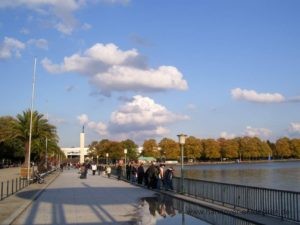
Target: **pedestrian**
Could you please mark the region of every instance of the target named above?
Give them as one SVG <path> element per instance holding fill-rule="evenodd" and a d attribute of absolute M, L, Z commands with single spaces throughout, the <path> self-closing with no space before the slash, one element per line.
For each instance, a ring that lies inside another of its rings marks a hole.
<path fill-rule="evenodd" d="M 91 167 L 92 167 L 92 174 L 95 175 L 97 168 L 97 166 L 94 162 Z"/>
<path fill-rule="evenodd" d="M 108 165 L 106 168 L 106 173 L 108 177 L 109 179 L 111 175 L 111 167 Z"/>
<path fill-rule="evenodd" d="M 126 166 L 126 178 L 129 182 L 130 181 L 131 169 L 131 163 L 128 163 Z"/>
<path fill-rule="evenodd" d="M 143 182 L 143 181 L 145 174 L 144 170 L 143 163 L 141 163 L 138 168 L 137 174 L 138 184 L 142 184 Z"/>
<path fill-rule="evenodd" d="M 171 167 L 170 167 L 165 171 L 164 176 L 164 180 L 165 190 L 173 190 L 173 181 L 172 181 L 174 169 Z"/>
<path fill-rule="evenodd" d="M 137 169 L 136 165 L 132 164 L 131 169 L 131 182 L 134 183 L 136 182 L 137 178 Z"/>
<path fill-rule="evenodd" d="M 122 165 L 123 164 L 119 163 L 117 169 L 117 179 L 120 180 L 122 175 Z"/>
<path fill-rule="evenodd" d="M 157 184 L 157 189 L 161 189 L 163 185 L 164 179 L 163 181 L 164 175 L 164 169 L 165 165 L 164 164 L 160 164 L 159 169 L 158 167 L 159 171 L 158 179 Z"/>

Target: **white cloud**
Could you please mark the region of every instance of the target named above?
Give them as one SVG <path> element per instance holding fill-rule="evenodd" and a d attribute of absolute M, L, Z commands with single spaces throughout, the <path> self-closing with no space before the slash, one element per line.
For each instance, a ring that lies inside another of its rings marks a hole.
<path fill-rule="evenodd" d="M 79 121 L 80 125 L 84 125 L 88 123 L 89 120 L 87 115 L 86 114 L 82 114 L 77 117 L 77 118 Z"/>
<path fill-rule="evenodd" d="M 48 50 L 48 41 L 44 39 L 31 39 L 28 41 L 26 42 L 30 45 L 33 45 L 37 47 L 38 48 L 46 50 Z"/>
<path fill-rule="evenodd" d="M 247 126 L 245 131 L 245 135 L 251 137 L 256 137 L 267 138 L 271 136 L 272 132 L 272 131 L 266 128 L 252 128 L 251 126 Z"/>
<path fill-rule="evenodd" d="M 190 117 L 183 115 L 179 115 L 172 112 L 166 109 L 166 107 L 156 103 L 154 100 L 148 97 L 144 97 L 139 95 L 135 95 L 132 100 L 119 107 L 118 111 L 114 111 L 111 115 L 109 130 L 113 133 L 122 137 L 127 136 L 127 138 L 132 138 L 135 140 L 143 140 L 150 137 L 160 137 L 170 133 L 166 125 L 182 120 L 186 120 Z"/>
<path fill-rule="evenodd" d="M 130 101 L 125 103 L 119 107 L 116 111 L 112 112 L 110 119 L 108 123 L 90 121 L 87 115 L 83 114 L 77 117 L 81 125 L 86 125 L 90 129 L 100 135 L 105 136 L 109 136 L 109 138 L 122 140 L 121 139 L 131 138 L 136 141 L 141 141 L 147 138 L 160 137 L 167 135 L 169 133 L 169 129 L 165 126 L 168 124 L 175 123 L 176 121 L 185 120 L 189 119 L 188 116 L 175 114 L 176 113 L 171 112 L 161 105 L 156 103 L 153 99 L 138 95 L 133 97 Z"/>
<path fill-rule="evenodd" d="M 298 122 L 299 123 L 295 122 L 291 122 L 293 123 L 290 123 L 288 130 L 290 133 L 300 133 L 300 123 Z"/>
<path fill-rule="evenodd" d="M 105 123 L 99 122 L 97 123 L 93 121 L 91 121 L 87 123 L 87 127 L 94 131 L 100 135 L 103 136 L 108 134 L 107 127 L 107 125 L 103 124 Z"/>
<path fill-rule="evenodd" d="M 16 57 L 20 57 L 21 55 L 21 50 L 25 49 L 26 45 L 22 42 L 18 40 L 13 38 L 5 37 L 3 42 L 0 45 L 0 59 L 6 59 L 10 58 L 14 56 Z"/>
<path fill-rule="evenodd" d="M 277 103 L 284 102 L 285 100 L 284 96 L 278 93 L 257 93 L 257 92 L 253 90 L 249 90 L 237 88 L 231 90 L 231 94 L 234 99 L 239 100 L 244 100 L 253 102 L 264 103 Z"/>
<path fill-rule="evenodd" d="M 92 1 L 88 0 L 0 0 L 0 9 L 22 7 L 26 7 L 26 8 L 35 12 L 39 15 L 45 18 L 48 22 L 52 23 L 53 27 L 60 32 L 64 34 L 68 35 L 72 34 L 75 29 L 80 28 L 85 29 L 89 27 L 85 22 L 82 26 L 77 20 L 74 15 L 76 11 L 80 10 L 83 7 L 89 4 L 93 4 L 95 3 L 102 2 L 114 4 L 126 4 L 130 2 L 130 0 L 96 0 Z"/>
<path fill-rule="evenodd" d="M 87 114 L 82 114 L 78 116 L 77 115 L 78 122 L 79 120 L 80 125 L 84 125 L 91 130 L 96 133 L 103 136 L 108 134 L 107 129 L 107 125 L 102 122 L 98 122 L 90 121 Z"/>
<path fill-rule="evenodd" d="M 127 102 L 126 104 L 122 106 L 116 111 L 112 113 L 111 118 L 111 123 L 120 126 L 125 126 L 129 125 L 130 127 L 134 126 L 135 127 L 156 127 L 165 124 L 173 122 L 179 120 L 184 120 L 189 118 L 186 116 L 178 115 L 168 111 L 165 107 L 154 102 L 154 100 L 148 97 L 144 97 L 136 94 L 131 102 Z"/>
<path fill-rule="evenodd" d="M 234 134 L 230 134 L 224 131 L 222 133 L 221 131 L 220 137 L 226 139 L 233 139 L 237 136 Z"/>
<path fill-rule="evenodd" d="M 134 49 L 124 51 L 120 49 L 114 44 L 110 43 L 105 45 L 106 44 L 97 43 L 82 53 L 77 53 L 65 58 L 61 64 L 55 64 L 45 57 L 42 61 L 42 64 L 48 72 L 53 73 L 75 72 L 89 77 L 89 82 L 100 91 L 98 92 L 108 96 L 112 91 L 161 91 L 170 89 L 185 90 L 188 88 L 187 82 L 183 78 L 183 76 L 177 68 L 172 66 L 161 66 L 156 69 L 146 67 L 143 57 Z"/>
<path fill-rule="evenodd" d="M 65 0 L 61 1 L 51 0 L 2 0 L 0 3 L 0 8 L 8 8 L 21 7 L 25 7 L 38 13 L 48 17 L 49 20 L 49 15 L 56 19 L 54 26 L 57 30 L 65 34 L 71 34 L 76 27 L 78 23 L 73 15 L 74 12 L 84 5 L 86 1 L 82 0 Z"/>

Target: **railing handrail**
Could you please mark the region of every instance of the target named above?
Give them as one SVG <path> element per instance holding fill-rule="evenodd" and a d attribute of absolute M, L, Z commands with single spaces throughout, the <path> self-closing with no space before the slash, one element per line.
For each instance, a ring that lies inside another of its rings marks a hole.
<path fill-rule="evenodd" d="M 279 189 L 275 189 L 262 187 L 252 186 L 236 184 L 228 183 L 224 182 L 212 181 L 199 179 L 193 178 L 183 178 L 185 179 L 197 181 L 201 181 L 202 182 L 218 184 L 227 185 L 241 187 L 252 188 L 265 190 L 272 191 L 276 191 L 289 193 L 296 194 L 300 194 L 300 192 L 288 190 Z M 180 179 L 180 177 L 174 176 L 174 178 L 179 179 Z"/>
<path fill-rule="evenodd" d="M 241 185 L 232 184 L 210 181 L 200 180 L 196 179 L 184 178 L 184 188 L 183 192 L 187 195 L 218 203 L 235 208 L 245 209 L 252 212 L 260 213 L 264 215 L 269 215 L 289 220 L 300 222 L 300 192 L 289 191 Z M 177 177 L 174 177 L 174 187 L 175 191 L 180 192 L 181 183 L 181 179 Z"/>

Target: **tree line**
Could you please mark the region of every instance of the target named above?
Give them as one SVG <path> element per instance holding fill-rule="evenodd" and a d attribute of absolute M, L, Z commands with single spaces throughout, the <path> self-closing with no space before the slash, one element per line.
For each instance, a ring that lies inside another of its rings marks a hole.
<path fill-rule="evenodd" d="M 30 127 L 30 123 L 32 124 L 31 135 L 31 161 L 39 163 L 38 164 L 40 172 L 46 169 L 45 161 L 47 155 L 48 162 L 55 162 L 59 156 L 60 158 L 66 157 L 58 145 L 58 137 L 56 127 L 49 122 L 43 115 L 36 111 L 32 112 L 32 121 L 31 118 L 31 110 L 26 110 L 14 117 L 10 116 L 4 116 L 0 117 L 0 163 L 24 163 L 24 165 L 28 162 L 29 156 L 29 145 Z"/>
<path fill-rule="evenodd" d="M 222 160 L 255 160 L 272 158 L 277 159 L 300 158 L 300 139 L 290 139 L 286 137 L 280 138 L 274 143 L 262 140 L 257 137 L 239 137 L 232 139 L 226 139 L 222 138 L 218 139 L 201 139 L 191 136 L 186 138 L 186 141 L 184 147 L 184 159 L 192 161 L 209 160 L 217 161 Z M 137 145 L 133 141 L 129 139 L 119 142 L 106 139 L 99 141 L 100 142 L 94 141 L 89 148 L 89 154 L 92 158 L 99 157 L 105 159 L 107 152 L 111 160 L 123 159 L 125 156 L 124 149 L 127 149 L 126 158 L 134 160 L 140 156 L 153 157 L 160 161 L 171 160 L 180 160 L 180 146 L 177 141 L 169 138 L 164 138 L 158 142 L 154 139 L 148 139 L 143 142 L 143 150 L 139 153 L 137 150 Z"/>

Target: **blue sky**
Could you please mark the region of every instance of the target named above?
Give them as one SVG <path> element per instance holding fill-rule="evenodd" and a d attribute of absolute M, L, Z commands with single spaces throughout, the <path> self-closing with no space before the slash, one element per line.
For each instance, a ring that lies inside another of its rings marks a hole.
<path fill-rule="evenodd" d="M 81 127 L 85 125 L 86 145 L 92 141 L 107 138 L 114 140 L 132 139 L 140 144 L 146 139 L 168 137 L 176 140 L 178 132 L 202 138 L 232 138 L 238 136 L 257 136 L 263 139 L 275 140 L 282 136 L 299 137 L 300 133 L 299 103 L 300 99 L 300 2 L 296 0 L 251 0 L 246 1 L 234 0 L 223 1 L 211 0 L 166 1 L 126 0 L 68 0 L 64 1 L 46 0 L 1 0 L 0 5 L 0 61 L 1 75 L 0 116 L 9 115 L 15 116 L 30 107 L 34 58 L 37 57 L 36 88 L 34 102 L 34 109 L 48 116 L 50 122 L 57 126 L 61 147 L 78 146 Z"/>

